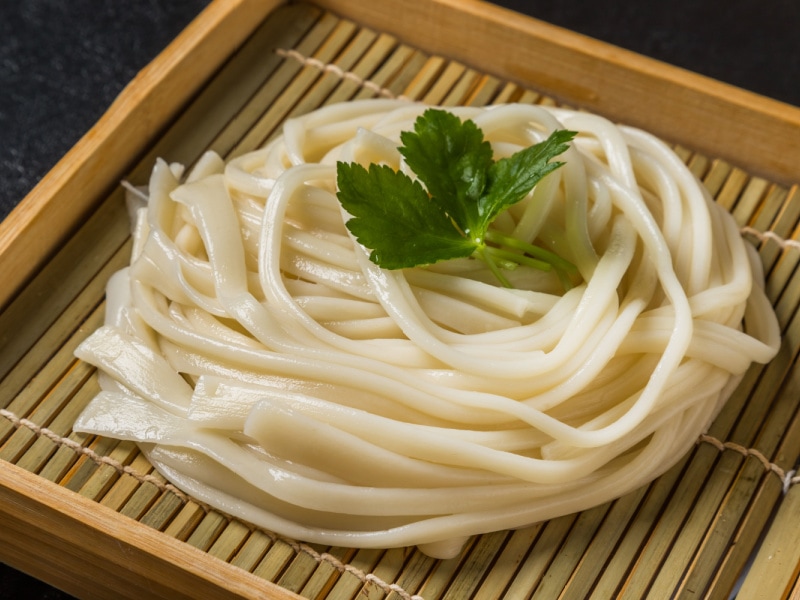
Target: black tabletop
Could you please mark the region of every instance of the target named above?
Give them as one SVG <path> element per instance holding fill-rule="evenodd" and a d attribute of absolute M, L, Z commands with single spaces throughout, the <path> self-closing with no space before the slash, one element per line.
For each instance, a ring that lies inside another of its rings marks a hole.
<path fill-rule="evenodd" d="M 0 0 L 0 220 L 8 213 L 55 163 L 98 119 L 127 82 L 154 57 L 208 4 L 208 0 L 135 0 L 125 3 L 113 0 Z M 800 107 L 800 3 L 796 0 L 672 0 L 668 2 L 621 2 L 617 0 L 493 0 L 498 4 L 549 22 Z M 0 598 L 60 599 L 69 597 L 0 563 Z"/>

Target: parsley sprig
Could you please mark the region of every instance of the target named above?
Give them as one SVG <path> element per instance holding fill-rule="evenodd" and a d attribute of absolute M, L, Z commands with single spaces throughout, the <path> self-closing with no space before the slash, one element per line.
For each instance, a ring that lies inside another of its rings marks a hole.
<path fill-rule="evenodd" d="M 546 140 L 500 160 L 494 161 L 492 148 L 479 127 L 471 120 L 462 121 L 453 113 L 439 109 L 428 109 L 415 121 L 414 130 L 402 132 L 399 150 L 416 179 L 385 165 L 370 164 L 367 169 L 357 163 L 337 162 L 337 197 L 351 217 L 345 224 L 359 242 L 369 250 L 371 261 L 385 269 L 397 269 L 428 265 L 444 260 L 474 256 L 484 260 L 501 283 L 511 287 L 501 269 L 512 269 L 523 265 L 545 270 L 555 269 L 566 285 L 575 270 L 574 265 L 547 250 L 489 228 L 500 213 L 525 198 L 539 181 L 564 163 L 551 160 L 566 151 L 576 132 L 561 130 L 553 132 Z"/>

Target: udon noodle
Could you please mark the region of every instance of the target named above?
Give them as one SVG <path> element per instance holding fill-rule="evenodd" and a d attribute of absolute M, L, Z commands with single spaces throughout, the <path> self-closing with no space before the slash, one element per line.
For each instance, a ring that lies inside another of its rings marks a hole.
<path fill-rule="evenodd" d="M 238 518 L 295 539 L 351 547 L 417 546 L 435 557 L 453 556 L 470 535 L 527 525 L 601 504 L 651 481 L 683 456 L 707 427 L 750 364 L 772 359 L 780 339 L 757 254 L 741 237 L 736 224 L 665 144 L 646 133 L 583 112 L 529 105 L 449 109 L 463 119 L 473 119 L 501 158 L 540 141 L 557 128 L 578 131 L 559 168 L 542 180 L 524 200 L 500 216 L 492 227 L 554 251 L 577 266 L 579 280 L 568 290 L 553 273 L 523 266 L 505 272 L 513 288 L 502 288 L 483 262 L 469 257 L 395 272 L 378 268 L 344 227 L 348 217 L 336 199 L 336 161 L 379 163 L 405 170 L 398 148 L 400 131 L 409 131 L 426 106 L 393 100 L 371 100 L 330 106 L 284 123 L 282 135 L 259 150 L 225 161 L 209 152 L 185 176 L 181 166 L 158 161 L 136 211 L 132 264 L 114 276 L 108 286 L 106 323 L 78 348 L 77 356 L 99 367 L 102 390 L 79 417 L 74 429 L 137 442 L 162 475 L 192 496 Z"/>

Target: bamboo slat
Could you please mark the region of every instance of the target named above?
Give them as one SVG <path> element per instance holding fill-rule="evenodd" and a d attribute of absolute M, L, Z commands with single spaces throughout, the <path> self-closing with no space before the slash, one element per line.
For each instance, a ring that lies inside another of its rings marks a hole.
<path fill-rule="evenodd" d="M 325 0 L 315 6 L 301 3 L 267 8 L 245 1 L 218 3 L 169 51 L 174 58 L 145 72 L 101 125 L 111 137 L 129 133 L 130 119 L 177 87 L 160 81 L 212 50 L 208 41 L 238 32 L 195 75 L 188 91 L 157 110 L 153 131 L 132 140 L 128 153 L 114 160 L 101 181 L 82 191 L 77 186 L 97 171 L 95 155 L 118 142 L 85 142 L 70 155 L 74 161 L 88 160 L 87 171 L 68 175 L 63 164 L 36 194 L 45 195 L 49 187 L 80 196 L 71 223 L 88 211 L 89 218 L 63 243 L 52 233 L 53 256 L 39 268 L 41 254 L 14 278 L 29 281 L 0 312 L 0 453 L 0 558 L 83 597 L 252 597 L 342 600 L 422 597 L 433 599 L 714 597 L 725 599 L 741 580 L 743 597 L 786 598 L 798 593 L 798 492 L 791 471 L 800 455 L 800 317 L 800 243 L 800 190 L 785 183 L 783 166 L 764 176 L 762 166 L 730 163 L 721 144 L 709 149 L 682 138 L 675 150 L 756 245 L 767 275 L 766 289 L 783 329 L 784 345 L 772 364 L 752 367 L 707 434 L 688 455 L 655 482 L 603 506 L 511 532 L 504 531 L 471 538 L 461 556 L 443 562 L 412 549 L 364 550 L 319 547 L 281 538 L 214 511 L 169 486 L 133 444 L 71 433 L 72 422 L 98 388 L 92 369 L 73 358 L 74 349 L 102 320 L 104 283 L 129 257 L 128 225 L 120 191 L 109 183 L 122 178 L 143 185 L 157 156 L 191 165 L 208 148 L 230 158 L 266 142 L 287 118 L 327 104 L 354 98 L 393 96 L 449 105 L 512 102 L 556 103 L 556 98 L 608 107 L 574 82 L 509 76 L 509 66 L 491 70 L 476 53 L 431 51 L 431 45 L 411 44 L 420 35 L 400 30 L 360 0 L 350 10 L 338 0 Z M 631 72 L 630 86 L 652 78 L 634 75 L 650 63 L 602 50 L 591 60 L 586 51 L 600 48 L 591 42 L 539 25 L 509 23 L 506 13 L 482 12 L 480 3 L 418 2 L 399 22 L 417 22 L 421 15 L 457 15 L 457 22 L 472 31 L 479 16 L 490 18 L 477 31 L 477 49 L 499 28 L 517 40 L 530 37 L 562 54 L 573 44 L 578 66 L 604 64 L 605 72 Z M 781 118 L 775 105 L 758 100 L 744 122 Z M 698 95 L 705 81 L 690 76 L 684 81 Z M 657 70 L 663 80 L 676 84 L 675 72 Z M 739 106 L 752 98 L 735 93 L 729 102 Z M 785 143 L 784 154 L 798 158 L 793 144 Z M 549 94 L 536 89 L 545 81 L 554 85 Z M 788 111 L 785 121 L 793 128 L 797 114 Z M 712 84 L 709 93 L 719 104 L 719 88 Z M 14 247 L 27 248 L 29 232 Z M 215 29 L 208 38 L 201 35 L 203 27 Z M 638 115 L 657 123 L 660 116 Z M 24 231 L 40 231 L 33 222 Z"/>
<path fill-rule="evenodd" d="M 740 591 L 741 598 L 795 598 L 800 587 L 800 546 L 797 542 L 797 517 L 800 512 L 800 487 L 794 485 L 786 495 L 751 568 L 750 576 L 746 579 Z"/>

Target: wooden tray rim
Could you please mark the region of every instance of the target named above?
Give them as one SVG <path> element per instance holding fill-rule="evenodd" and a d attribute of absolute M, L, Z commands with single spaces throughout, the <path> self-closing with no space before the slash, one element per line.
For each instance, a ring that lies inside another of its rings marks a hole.
<path fill-rule="evenodd" d="M 723 114 L 742 111 L 741 131 L 728 134 L 734 138 L 783 127 L 795 137 L 792 143 L 783 135 L 776 146 L 784 156 L 782 164 L 771 158 L 752 167 L 780 182 L 800 178 L 786 165 L 799 163 L 800 113 L 799 109 L 619 49 L 476 0 L 395 0 L 390 16 L 383 3 L 372 0 L 320 0 L 314 4 L 378 30 L 388 32 L 428 52 L 443 54 L 500 77 L 530 85 L 529 77 L 545 83 L 537 88 L 564 101 L 610 114 L 608 96 L 588 93 L 595 78 L 580 86 L 570 85 L 567 79 L 554 78 L 554 69 L 568 56 L 582 69 L 589 65 L 618 80 L 623 75 L 630 76 L 630 85 L 639 96 L 649 86 L 669 91 L 667 100 L 686 95 L 693 103 L 709 103 Z M 278 0 L 215 0 L 187 29 L 128 85 L 102 118 L 0 225 L 0 306 L 4 306 L 69 235 L 73 229 L 131 166 L 202 85 L 270 12 L 283 3 Z M 122 582 L 142 574 L 142 564 L 173 569 L 182 592 L 203 589 L 215 595 L 227 591 L 234 597 L 296 598 L 293 594 L 79 496 L 6 462 L 0 465 L 0 515 L 52 537 L 66 548 L 81 548 L 81 541 L 72 537 L 76 530 L 87 532 L 87 539 L 100 540 L 93 555 L 111 564 Z M 525 41 L 522 56 L 545 49 L 557 58 L 536 73 L 522 73 L 513 65 L 499 65 L 481 57 L 488 36 L 497 52 Z M 430 36 L 434 24 L 443 21 L 469 32 L 465 37 L 481 43 L 447 45 L 448 36 Z M 74 593 L 82 591 L 71 578 L 59 579 L 57 574 L 41 571 L 32 562 L 19 566 Z M 656 113 L 638 125 L 658 131 L 666 113 Z M 64 568 L 78 570 L 86 556 L 63 557 Z M 710 152 L 723 157 L 728 139 L 718 138 Z"/>

